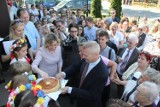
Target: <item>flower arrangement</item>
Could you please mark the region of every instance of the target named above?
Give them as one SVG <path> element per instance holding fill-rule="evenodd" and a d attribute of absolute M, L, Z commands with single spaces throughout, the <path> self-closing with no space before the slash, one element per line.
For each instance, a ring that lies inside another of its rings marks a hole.
<path fill-rule="evenodd" d="M 22 43 L 23 45 L 26 41 L 26 39 L 24 38 L 19 39 L 17 42 L 16 42 L 11 45 L 10 49 L 11 53 L 15 48 L 20 47 L 22 47 Z"/>
<path fill-rule="evenodd" d="M 21 75 L 28 75 L 28 79 L 30 80 L 33 85 L 37 84 L 36 83 L 36 76 L 32 74 L 27 74 L 29 73 L 25 72 Z M 11 84 L 12 80 L 10 80 L 5 87 L 9 92 L 13 91 L 11 89 Z"/>
<path fill-rule="evenodd" d="M 34 96 L 36 96 L 38 98 L 36 104 L 32 107 L 44 107 L 42 105 L 44 101 L 44 93 L 45 92 L 41 91 L 41 86 L 39 85 L 35 85 L 27 83 L 28 84 L 22 85 L 20 86 L 15 89 L 15 91 L 13 91 L 10 93 L 6 107 L 14 107 L 14 102 L 16 95 L 23 91 L 27 90 L 31 90 L 33 92 Z"/>

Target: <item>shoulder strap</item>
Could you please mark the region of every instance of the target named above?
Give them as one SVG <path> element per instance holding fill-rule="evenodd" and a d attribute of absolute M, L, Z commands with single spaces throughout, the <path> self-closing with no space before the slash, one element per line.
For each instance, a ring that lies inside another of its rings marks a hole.
<path fill-rule="evenodd" d="M 111 59 L 111 54 L 112 48 L 110 48 L 109 53 L 108 59 Z"/>
<path fill-rule="evenodd" d="M 130 95 L 134 93 L 138 86 L 138 82 L 137 85 L 130 91 L 126 97 L 126 103 L 129 99 L 129 97 L 132 96 Z"/>

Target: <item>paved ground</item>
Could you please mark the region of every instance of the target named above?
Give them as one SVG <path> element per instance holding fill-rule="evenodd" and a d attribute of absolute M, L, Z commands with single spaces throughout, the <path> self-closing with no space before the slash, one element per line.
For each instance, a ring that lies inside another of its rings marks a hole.
<path fill-rule="evenodd" d="M 140 17 L 138 16 L 142 17 L 146 17 L 150 19 L 155 19 L 159 18 L 160 20 L 160 8 L 151 7 L 147 8 L 141 7 L 142 6 L 138 6 L 132 5 L 134 6 L 123 5 L 122 7 L 122 11 L 124 16 L 133 17 Z M 103 8 L 102 12 L 103 14 L 107 14 L 108 12 L 109 6 L 110 8 L 110 3 L 106 1 L 103 1 L 102 4 L 102 8 Z"/>
<path fill-rule="evenodd" d="M 124 5 L 123 8 L 123 13 L 125 16 L 134 17 L 132 16 L 137 17 L 139 17 L 137 16 L 143 17 L 145 16 L 151 19 L 155 19 L 160 18 L 160 9 L 154 8 L 144 8 L 136 6 L 128 6 Z M 4 72 L 3 75 L 5 78 L 6 82 L 2 84 L 0 84 L 0 106 L 4 105 L 5 104 L 6 104 L 8 94 L 7 93 L 7 92 L 4 87 L 6 83 L 10 80 L 11 77 L 9 73 L 8 72 Z M 72 107 L 72 106 L 69 105 L 69 101 L 66 96 L 64 96 L 60 98 L 59 101 L 61 105 L 61 107 Z M 106 14 L 108 10 L 109 6 L 109 3 L 107 2 L 103 2 L 102 4 L 103 6 L 103 10 L 104 8 L 103 13 L 105 13 Z M 115 92 L 115 88 L 114 86 L 111 90 Z M 113 97 L 115 97 L 115 94 L 110 95 Z M 73 105 L 73 107 L 74 107 L 76 106 Z"/>

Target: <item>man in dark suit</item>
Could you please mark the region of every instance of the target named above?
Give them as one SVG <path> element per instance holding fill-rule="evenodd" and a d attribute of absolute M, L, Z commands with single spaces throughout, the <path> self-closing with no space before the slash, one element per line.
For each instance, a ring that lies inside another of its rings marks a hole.
<path fill-rule="evenodd" d="M 68 93 L 73 97 L 77 99 L 77 107 L 101 107 L 101 98 L 102 92 L 105 86 L 108 76 L 108 70 L 106 66 L 103 62 L 101 58 L 99 56 L 100 48 L 98 44 L 94 41 L 92 41 L 84 44 L 83 49 L 84 60 L 81 60 L 81 62 L 72 65 L 64 70 L 64 72 L 62 72 L 56 75 L 57 78 L 60 79 L 66 77 L 64 78 L 68 78 L 69 76 L 74 74 L 75 72 L 80 73 L 78 80 L 79 80 L 79 86 L 77 87 L 69 87 L 67 86 L 62 89 L 61 88 L 62 94 Z"/>
<path fill-rule="evenodd" d="M 123 49 L 121 53 L 119 54 L 118 58 L 117 73 L 120 79 L 121 79 L 121 78 L 123 74 L 131 65 L 137 61 L 139 53 L 138 49 L 136 47 L 138 43 L 139 39 L 138 40 L 138 36 L 133 33 L 132 33 L 130 34 L 129 35 L 127 41 L 128 47 Z M 121 87 L 118 87 L 118 95 L 120 98 L 123 92 L 123 87 L 119 86 Z"/>

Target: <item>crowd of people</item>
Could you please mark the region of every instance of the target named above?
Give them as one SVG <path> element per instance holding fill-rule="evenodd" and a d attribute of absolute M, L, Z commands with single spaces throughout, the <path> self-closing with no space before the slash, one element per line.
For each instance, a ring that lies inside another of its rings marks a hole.
<path fill-rule="evenodd" d="M 62 9 L 61 13 L 57 13 L 54 9 L 47 10 L 41 3 L 36 7 L 33 3 L 30 8 L 18 8 L 13 4 L 12 0 L 6 0 L 8 5 L 10 17 L 12 22 L 10 26 L 10 34 L 4 38 L 1 38 L 0 45 L 0 62 L 1 66 L 0 75 L 0 85 L 5 81 L 2 74 L 2 71 L 9 71 L 12 75 L 12 79 L 6 86 L 6 88 L 9 92 L 8 101 L 6 105 L 8 107 L 60 107 L 61 104 L 53 100 L 44 94 L 40 86 L 36 85 L 36 78 L 43 78 L 54 77 L 58 79 L 69 79 L 68 85 L 61 89 L 61 94 L 68 94 L 71 101 L 75 101 L 78 107 L 160 107 L 160 19 L 155 20 L 151 25 L 146 17 L 139 20 L 131 19 L 127 17 L 117 18 L 115 9 L 110 9 L 110 17 L 104 18 L 105 19 L 98 18 L 94 20 L 92 17 L 86 17 L 80 9 L 73 11 L 67 8 Z M 111 93 L 113 93 L 111 89 L 112 84 L 117 86 L 117 99 L 111 99 Z"/>

